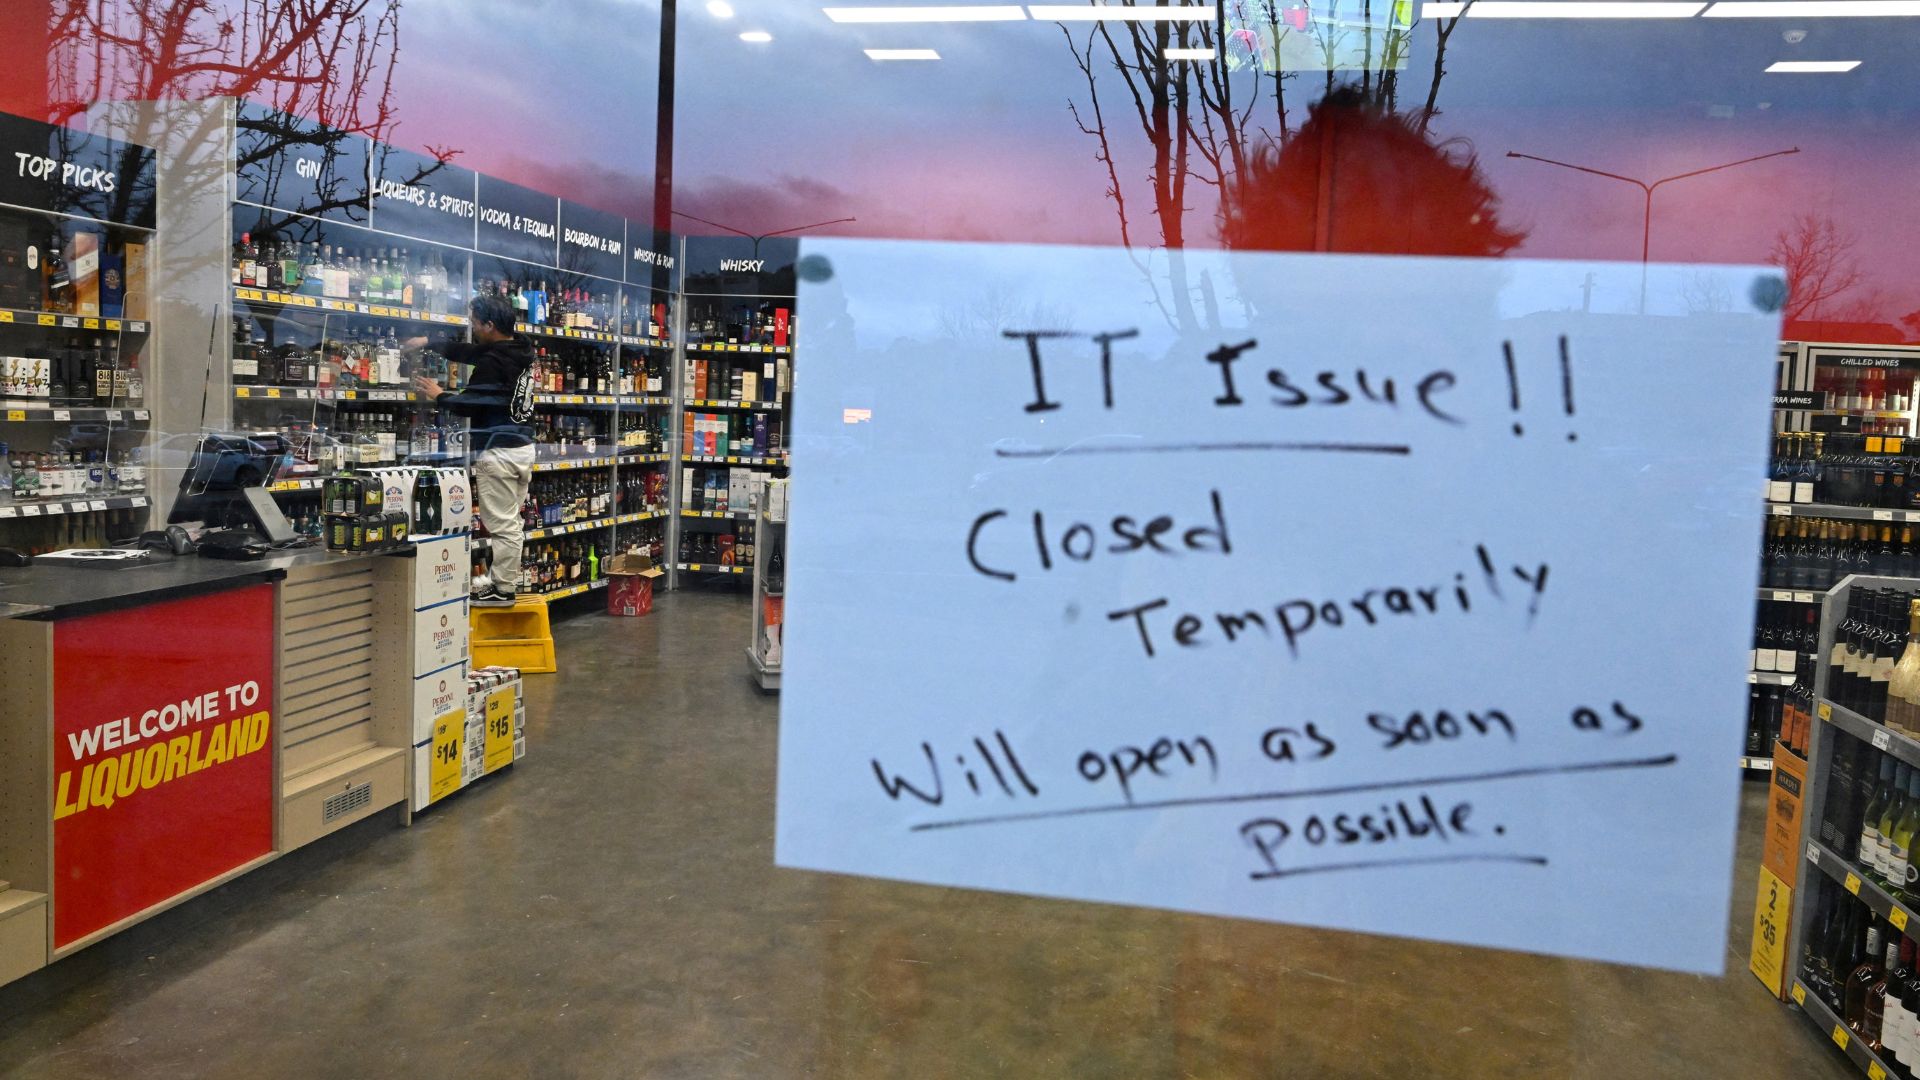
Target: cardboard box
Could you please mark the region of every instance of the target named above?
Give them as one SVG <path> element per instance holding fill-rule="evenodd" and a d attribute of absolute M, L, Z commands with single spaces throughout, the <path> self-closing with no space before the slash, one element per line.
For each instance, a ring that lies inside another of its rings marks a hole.
<path fill-rule="evenodd" d="M 74 314 L 84 316 L 99 316 L 101 312 L 101 273 L 102 235 L 80 230 L 72 235 L 67 261 L 73 289 Z"/>
<path fill-rule="evenodd" d="M 441 532 L 446 533 L 471 533 L 475 509 L 471 481 L 465 467 L 438 468 L 441 505 Z"/>
<path fill-rule="evenodd" d="M 471 572 L 469 541 L 465 535 L 415 544 L 413 606 L 416 611 L 459 598 L 469 591 Z"/>
<path fill-rule="evenodd" d="M 634 617 L 648 615 L 652 609 L 654 580 L 662 576 L 663 571 L 654 565 L 649 557 L 644 555 L 623 554 L 608 561 L 603 567 L 609 578 L 607 612 L 611 615 Z"/>
<path fill-rule="evenodd" d="M 434 672 L 468 658 L 469 622 L 466 599 L 462 598 L 418 611 L 414 615 L 413 673 L 416 677 Z"/>
<path fill-rule="evenodd" d="M 102 258 L 100 278 L 100 314 L 109 318 L 120 318 L 124 315 L 125 295 L 125 279 L 124 256 L 119 253 L 109 253 Z"/>
<path fill-rule="evenodd" d="M 467 734 L 468 707 L 463 697 L 460 707 L 444 714 L 434 720 L 428 739 L 417 744 L 414 749 L 414 776 L 412 807 L 417 812 L 458 790 L 467 783 L 464 767 L 464 745 Z"/>
<path fill-rule="evenodd" d="M 149 318 L 149 293 L 147 255 L 147 244 L 127 243 L 123 250 L 124 276 L 124 317 L 133 320 L 145 320 Z"/>
<path fill-rule="evenodd" d="M 435 721 L 453 710 L 464 710 L 468 686 L 468 665 L 462 661 L 439 671 L 416 677 L 414 683 L 412 723 L 412 742 L 417 745 L 432 738 Z"/>
<path fill-rule="evenodd" d="M 1768 784 L 1768 811 L 1763 838 L 1762 864 L 1789 888 L 1797 884 L 1796 871 L 1803 855 L 1802 828 L 1807 763 L 1782 744 L 1776 741 L 1773 756 L 1774 767 Z"/>

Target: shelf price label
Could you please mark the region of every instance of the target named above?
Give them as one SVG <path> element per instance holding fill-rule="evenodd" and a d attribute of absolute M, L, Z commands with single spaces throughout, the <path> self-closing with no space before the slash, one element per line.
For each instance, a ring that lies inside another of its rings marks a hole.
<path fill-rule="evenodd" d="M 1888 1074 L 1877 1062 L 1869 1062 L 1866 1074 L 1869 1080 L 1887 1080 Z"/>
<path fill-rule="evenodd" d="M 1890 510 L 1875 510 L 1873 513 L 1873 520 L 1880 521 L 1889 521 L 1893 520 L 1893 512 Z"/>
<path fill-rule="evenodd" d="M 1817 706 L 1817 712 L 1820 719 L 1830 721 L 1832 717 L 1832 709 L 1830 704 L 1823 701 Z"/>
<path fill-rule="evenodd" d="M 1797 981 L 1793 984 L 1791 995 L 1796 1004 L 1804 1004 L 1806 993 L 1803 985 Z"/>
<path fill-rule="evenodd" d="M 278 388 L 268 388 L 266 391 L 266 397 L 272 399 L 278 399 L 281 395 L 281 390 Z"/>
<path fill-rule="evenodd" d="M 71 421 L 71 411 L 63 409 L 56 409 L 52 411 L 52 419 L 56 421 Z"/>
<path fill-rule="evenodd" d="M 240 386 L 234 388 L 234 394 L 237 399 L 245 399 L 251 397 L 251 387 Z"/>
<path fill-rule="evenodd" d="M 1850 893 L 1858 897 L 1862 884 L 1862 881 L 1857 874 L 1849 872 L 1846 876 L 1843 882 L 1843 887 Z"/>
<path fill-rule="evenodd" d="M 84 329 L 99 329 L 101 325 L 99 318 L 88 317 L 83 320 Z"/>
<path fill-rule="evenodd" d="M 1843 1023 L 1836 1023 L 1833 1028 L 1831 1034 L 1832 1041 L 1843 1050 L 1848 1046 L 1850 1039 L 1849 1031 Z"/>
<path fill-rule="evenodd" d="M 433 802 L 458 789 L 462 782 L 462 744 L 466 711 L 462 708 L 444 714 L 434 720 L 433 735 L 430 746 L 428 802 Z"/>
<path fill-rule="evenodd" d="M 1895 929 L 1904 931 L 1908 924 L 1909 917 L 1906 910 L 1896 906 L 1888 913 L 1888 921 Z"/>
<path fill-rule="evenodd" d="M 0 323 L 12 323 L 14 320 L 14 312 L 0 309 Z"/>
<path fill-rule="evenodd" d="M 6 415 L 6 420 L 14 422 L 21 422 L 26 420 L 27 416 L 25 410 L 19 409 L 8 409 Z"/>
<path fill-rule="evenodd" d="M 28 504 L 20 507 L 20 514 L 24 517 L 32 517 L 41 516 L 42 508 L 38 505 Z"/>
<path fill-rule="evenodd" d="M 37 324 L 41 326 L 55 326 L 57 322 L 56 316 L 49 314 L 41 314 L 37 316 Z"/>

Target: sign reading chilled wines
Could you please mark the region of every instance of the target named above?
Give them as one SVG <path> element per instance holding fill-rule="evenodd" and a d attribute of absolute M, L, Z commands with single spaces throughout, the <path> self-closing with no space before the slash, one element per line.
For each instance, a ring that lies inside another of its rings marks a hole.
<path fill-rule="evenodd" d="M 793 506 L 788 586 L 805 617 L 787 628 L 777 860 L 788 866 L 1352 929 L 1718 973 L 1722 967 L 1759 524 L 1752 479 L 1762 474 L 1779 325 L 1777 274 L 1761 268 L 1652 267 L 1648 295 L 1657 301 L 1702 272 L 1753 304 L 1733 320 L 1584 311 L 1554 290 L 1591 269 L 1637 297 L 1639 266 L 1186 252 L 1183 284 L 1145 277 L 1127 251 L 810 239 L 801 245 L 799 304 L 824 331 L 798 341 L 808 389 L 796 398 L 796 473 L 815 478 Z M 1674 572 L 1671 551 L 1712 552 Z"/>

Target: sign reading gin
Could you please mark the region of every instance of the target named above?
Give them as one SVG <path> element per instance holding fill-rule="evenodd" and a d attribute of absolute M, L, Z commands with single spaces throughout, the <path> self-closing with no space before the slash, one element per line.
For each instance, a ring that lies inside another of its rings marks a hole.
<path fill-rule="evenodd" d="M 1777 274 L 1757 267 L 1649 267 L 1647 294 L 1655 308 L 1705 274 L 1743 309 L 1702 315 L 1578 311 L 1583 278 L 1638 302 L 1641 267 L 1534 262 L 1187 252 L 1182 295 L 1119 249 L 806 240 L 797 302 L 815 331 L 798 339 L 789 610 L 783 688 L 777 857 L 783 866 L 1324 926 L 1716 973 L 1722 971 L 1761 508 L 1751 494 L 1762 470 L 1779 331 Z"/>

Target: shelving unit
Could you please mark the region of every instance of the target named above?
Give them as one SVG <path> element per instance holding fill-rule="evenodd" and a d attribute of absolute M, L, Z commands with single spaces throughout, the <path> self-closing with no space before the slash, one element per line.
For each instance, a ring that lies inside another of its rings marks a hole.
<path fill-rule="evenodd" d="M 150 148 L 9 117 L 6 132 L 19 148 L 71 163 L 66 171 L 9 186 L 11 202 L 0 203 L 0 233 L 11 256 L 0 267 L 0 378 L 0 546 L 32 553 L 95 544 L 140 531 L 147 523 L 151 488 L 144 478 L 153 441 L 149 398 L 159 367 L 150 307 L 159 251 L 155 201 L 158 197 Z M 62 178 L 88 172 L 81 164 L 113 174 L 132 196 L 123 200 Z"/>
<path fill-rule="evenodd" d="M 676 363 L 674 424 L 679 462 L 673 487 L 670 588 L 685 584 L 683 574 L 724 582 L 752 575 L 760 540 L 757 524 L 750 534 L 745 526 L 756 521 L 758 495 L 769 476 L 784 475 L 787 419 L 796 333 L 793 267 L 799 245 L 792 238 L 754 241 L 736 237 L 690 237 L 683 240 L 679 340 L 683 343 Z M 724 495 L 708 486 L 709 480 L 725 486 Z"/>
<path fill-rule="evenodd" d="M 1806 780 L 1801 801 L 1799 870 L 1793 882 L 1785 955 L 1791 1000 L 1868 1076 L 1895 1076 L 1893 1069 L 1842 1021 L 1812 987 L 1805 962 L 1808 943 L 1821 928 L 1814 924 L 1819 914 L 1810 898 L 1818 892 L 1814 884 L 1828 879 L 1853 896 L 1885 924 L 1900 932 L 1920 931 L 1920 909 L 1895 894 L 1825 841 L 1833 786 L 1832 770 L 1842 737 L 1856 740 L 1907 765 L 1920 767 L 1920 742 L 1830 700 L 1827 665 L 1823 662 L 1815 666 L 1816 717 L 1809 745 Z M 1920 580 L 1853 575 L 1821 596 L 1819 656 L 1829 656 L 1853 589 L 1894 587 L 1907 591 L 1920 590 Z M 1833 827 L 1836 833 L 1853 827 L 1844 821 Z"/>

